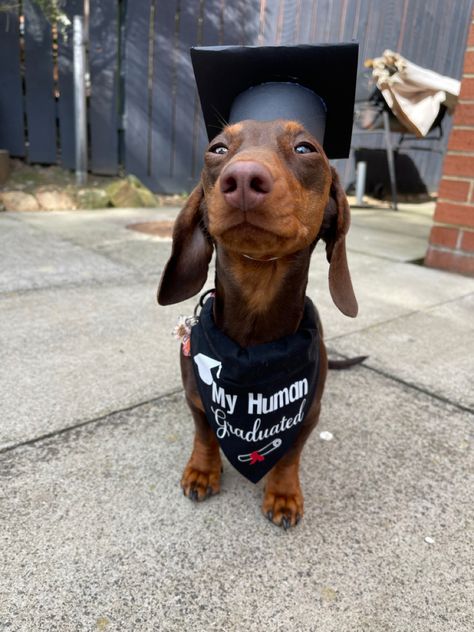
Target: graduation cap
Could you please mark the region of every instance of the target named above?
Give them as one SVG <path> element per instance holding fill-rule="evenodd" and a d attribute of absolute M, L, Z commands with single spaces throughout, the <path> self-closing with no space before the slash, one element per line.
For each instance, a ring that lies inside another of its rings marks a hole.
<path fill-rule="evenodd" d="M 358 43 L 339 44 L 248 47 L 234 46 L 196 47 L 191 49 L 191 56 L 203 113 L 209 140 L 215 137 L 227 123 L 234 123 L 248 119 L 267 121 L 279 118 L 299 121 L 322 145 L 329 158 L 346 158 L 349 154 L 352 130 L 358 51 Z"/>

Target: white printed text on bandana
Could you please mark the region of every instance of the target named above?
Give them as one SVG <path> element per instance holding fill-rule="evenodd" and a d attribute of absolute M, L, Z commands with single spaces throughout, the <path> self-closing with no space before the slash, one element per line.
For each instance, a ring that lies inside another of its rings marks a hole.
<path fill-rule="evenodd" d="M 227 458 L 236 469 L 253 482 L 260 480 L 294 443 L 314 395 L 319 369 L 319 341 L 313 307 L 308 298 L 302 325 L 295 334 L 276 341 L 244 349 L 240 347 L 214 326 L 211 310 L 212 300 L 208 300 L 203 307 L 199 323 L 191 329 L 191 351 L 196 379 L 207 417 Z"/>

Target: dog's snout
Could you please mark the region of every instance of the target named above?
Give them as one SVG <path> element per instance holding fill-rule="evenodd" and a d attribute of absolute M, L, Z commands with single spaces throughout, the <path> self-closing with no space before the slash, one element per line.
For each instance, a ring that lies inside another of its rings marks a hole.
<path fill-rule="evenodd" d="M 246 211 L 255 207 L 264 200 L 265 196 L 269 194 L 273 187 L 273 179 L 271 174 L 267 167 L 255 161 L 238 161 L 228 166 L 221 175 L 220 186 L 222 192 L 225 199 L 230 206 Z"/>

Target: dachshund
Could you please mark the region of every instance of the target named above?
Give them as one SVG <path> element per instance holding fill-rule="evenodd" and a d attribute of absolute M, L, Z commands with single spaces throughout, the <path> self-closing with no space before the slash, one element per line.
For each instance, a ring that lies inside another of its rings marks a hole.
<path fill-rule="evenodd" d="M 330 293 L 335 304 L 345 315 L 356 317 L 358 308 L 347 263 L 345 238 L 350 222 L 349 205 L 335 169 L 331 167 L 321 145 L 296 121 L 280 120 L 261 122 L 250 120 L 227 126 L 210 144 L 205 154 L 201 179 L 177 217 L 173 231 L 172 252 L 163 272 L 158 291 L 158 301 L 162 306 L 177 303 L 196 295 L 206 282 L 209 266 L 214 250 L 216 255 L 215 292 L 212 315 L 216 326 L 243 349 L 274 341 L 296 332 L 302 320 L 311 254 L 319 240 L 324 240 L 329 268 L 328 276 Z M 328 365 L 327 355 L 319 322 L 319 372 L 314 395 L 296 439 L 290 448 L 266 475 L 262 507 L 263 513 L 271 522 L 286 529 L 297 524 L 303 516 L 303 496 L 299 479 L 300 456 L 305 442 L 318 421 Z M 222 467 L 218 440 L 207 419 L 190 358 L 180 352 L 182 378 L 187 402 L 195 423 L 194 445 L 181 479 L 183 493 L 191 499 L 200 501 L 220 491 Z"/>

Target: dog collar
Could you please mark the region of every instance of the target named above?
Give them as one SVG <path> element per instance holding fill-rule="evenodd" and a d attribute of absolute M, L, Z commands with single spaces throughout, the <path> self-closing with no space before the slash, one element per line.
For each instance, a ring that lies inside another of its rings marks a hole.
<path fill-rule="evenodd" d="M 242 253 L 242 256 L 248 259 L 259 262 L 268 262 L 280 259 L 282 257 L 273 257 L 265 259 L 258 259 L 246 254 Z"/>
<path fill-rule="evenodd" d="M 243 348 L 218 329 L 213 320 L 213 297 L 204 303 L 198 322 L 190 329 L 192 362 L 198 388 L 208 421 L 214 431 L 222 449 L 231 464 L 243 475 L 254 483 L 258 482 L 279 460 L 291 447 L 299 434 L 315 393 L 319 374 L 319 335 L 315 308 L 310 300 L 306 297 L 303 319 L 296 333 L 272 342 Z"/>

